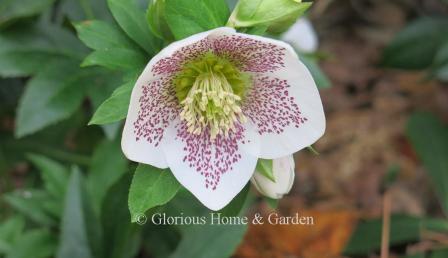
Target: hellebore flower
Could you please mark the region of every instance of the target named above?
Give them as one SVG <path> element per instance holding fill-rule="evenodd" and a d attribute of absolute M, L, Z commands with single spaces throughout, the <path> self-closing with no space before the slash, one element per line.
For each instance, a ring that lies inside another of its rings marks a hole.
<path fill-rule="evenodd" d="M 251 179 L 251 181 L 260 193 L 268 197 L 275 199 L 280 199 L 291 190 L 294 181 L 295 175 L 295 165 L 293 155 L 289 155 L 284 157 L 278 158 L 273 160 L 272 167 L 273 175 L 275 179 L 275 182 L 269 179 L 264 175 L 256 170 Z"/>
<path fill-rule="evenodd" d="M 122 148 L 125 155 L 131 160 L 161 168 L 170 168 L 176 179 L 206 206 L 213 210 L 219 210 L 229 203 L 243 188 L 253 175 L 258 158 L 273 159 L 289 155 L 310 145 L 323 135 L 325 128 L 325 118 L 319 94 L 311 75 L 290 46 L 283 42 L 262 37 L 238 33 L 232 28 L 223 27 L 197 34 L 173 43 L 164 49 L 151 60 L 137 81 L 132 93 L 128 114 L 122 137 Z"/>

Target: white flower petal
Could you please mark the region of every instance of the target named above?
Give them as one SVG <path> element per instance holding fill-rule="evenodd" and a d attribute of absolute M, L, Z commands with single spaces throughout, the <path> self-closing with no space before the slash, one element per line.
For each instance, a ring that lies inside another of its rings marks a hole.
<path fill-rule="evenodd" d="M 306 18 L 301 18 L 293 25 L 292 25 L 290 29 L 284 33 L 281 37 L 282 40 L 287 42 L 297 49 L 302 52 L 308 53 L 317 51 L 318 45 L 318 41 L 316 33 L 314 30 L 313 26 L 310 21 Z"/>
<path fill-rule="evenodd" d="M 185 125 L 177 120 L 168 127 L 166 132 L 170 135 L 175 135 L 178 137 L 166 137 L 162 144 L 169 166 L 172 172 L 179 182 L 193 194 L 201 202 L 207 207 L 212 210 L 218 210 L 224 207 L 242 190 L 253 174 L 256 165 L 257 159 L 256 155 L 248 153 L 254 153 L 259 149 L 257 133 L 248 126 L 245 127 L 238 125 L 235 133 L 226 138 L 226 143 L 219 135 L 214 143 L 210 142 L 209 132 L 203 132 L 200 136 L 196 136 L 186 133 Z"/>
<path fill-rule="evenodd" d="M 273 160 L 273 173 L 275 180 L 275 182 L 272 181 L 265 176 L 258 172 L 255 172 L 251 180 L 259 192 L 268 197 L 275 199 L 279 199 L 281 198 L 290 191 L 294 182 L 295 174 L 295 168 L 294 159 L 292 155 L 279 158 Z"/>
<path fill-rule="evenodd" d="M 261 146 L 260 158 L 273 159 L 285 156 L 298 151 L 312 144 L 322 136 L 325 130 L 325 117 L 321 100 L 315 83 L 309 71 L 299 59 L 292 47 L 283 42 L 271 40 L 266 40 L 284 48 L 283 67 L 269 73 L 253 73 L 254 84 L 251 90 L 248 94 L 243 109 L 244 114 L 256 125 L 261 136 L 260 140 Z M 262 41 L 264 38 L 257 37 Z"/>
<path fill-rule="evenodd" d="M 138 79 L 133 89 L 132 93 L 126 121 L 122 137 L 122 150 L 128 159 L 138 162 L 152 165 L 161 168 L 169 167 L 163 153 L 159 148 L 159 143 L 163 136 L 164 130 L 168 125 L 177 115 L 178 111 L 176 110 L 177 100 L 175 100 L 174 89 L 169 85 L 172 78 L 184 61 L 188 60 L 193 56 L 208 51 L 203 45 L 209 47 L 207 37 L 213 33 L 224 33 L 235 30 L 229 28 L 220 28 L 197 34 L 182 40 L 175 42 L 165 48 L 150 61 Z"/>

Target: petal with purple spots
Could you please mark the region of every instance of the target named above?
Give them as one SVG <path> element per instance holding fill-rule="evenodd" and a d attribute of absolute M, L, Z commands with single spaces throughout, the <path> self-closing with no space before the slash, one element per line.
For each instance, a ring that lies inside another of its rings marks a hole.
<path fill-rule="evenodd" d="M 261 149 L 260 152 L 260 158 L 273 159 L 288 155 L 309 146 L 322 136 L 325 130 L 325 117 L 318 90 L 310 73 L 298 58 L 296 54 L 290 52 L 285 58 L 285 67 L 272 73 L 262 73 L 254 74 L 253 80 L 254 84 L 247 96 L 243 109 L 243 113 L 256 125 L 260 138 Z"/>
<path fill-rule="evenodd" d="M 243 188 L 250 179 L 254 171 L 258 156 L 254 154 L 259 148 L 258 135 L 249 125 L 245 126 L 238 124 L 235 128 L 228 136 L 220 135 L 212 141 L 209 133 L 205 131 L 199 135 L 191 134 L 187 132 L 187 127 L 184 122 L 177 120 L 166 131 L 171 135 L 175 134 L 175 137 L 165 138 L 162 144 L 168 163 L 174 175 L 180 183 L 196 196 L 204 205 L 213 210 L 219 210 L 229 203 Z"/>

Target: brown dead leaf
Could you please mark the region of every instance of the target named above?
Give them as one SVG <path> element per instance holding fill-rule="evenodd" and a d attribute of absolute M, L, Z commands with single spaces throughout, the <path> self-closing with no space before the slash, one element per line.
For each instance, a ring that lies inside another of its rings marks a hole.
<path fill-rule="evenodd" d="M 286 257 L 309 258 L 334 258 L 339 257 L 355 226 L 358 217 L 356 213 L 351 211 L 325 211 L 308 210 L 299 212 L 299 216 L 310 216 L 314 218 L 314 225 L 273 225 L 269 224 L 259 225 L 250 225 L 248 233 L 246 234 L 244 243 L 240 246 L 235 257 L 244 258 L 258 257 L 267 258 L 282 258 Z"/>

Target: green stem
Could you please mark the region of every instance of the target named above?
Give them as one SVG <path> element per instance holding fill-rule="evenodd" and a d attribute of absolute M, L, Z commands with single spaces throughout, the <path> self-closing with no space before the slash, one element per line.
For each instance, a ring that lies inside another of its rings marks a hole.
<path fill-rule="evenodd" d="M 79 0 L 80 2 L 81 8 L 83 9 L 84 13 L 86 16 L 86 18 L 90 20 L 95 19 L 94 13 L 90 5 L 89 0 Z"/>
<path fill-rule="evenodd" d="M 312 146 L 308 146 L 310 147 L 307 147 L 309 151 L 310 151 L 315 155 L 319 155 L 319 152 L 315 150 Z"/>

